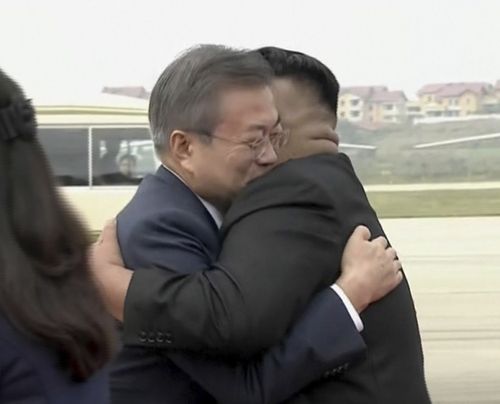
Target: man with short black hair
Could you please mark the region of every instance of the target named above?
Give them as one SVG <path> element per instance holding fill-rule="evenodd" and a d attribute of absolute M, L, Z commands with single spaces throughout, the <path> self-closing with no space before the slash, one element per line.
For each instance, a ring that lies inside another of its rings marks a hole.
<path fill-rule="evenodd" d="M 351 231 L 361 223 L 368 227 L 373 237 L 385 235 L 375 213 L 372 209 L 348 157 L 338 151 L 339 138 L 336 134 L 338 83 L 334 75 L 323 63 L 312 57 L 298 52 L 272 47 L 258 49 L 274 70 L 273 89 L 275 100 L 284 128 L 290 130 L 290 139 L 287 145 L 280 149 L 279 158 L 283 164 L 269 174 L 249 185 L 234 203 L 226 218 L 236 215 L 257 198 L 266 201 L 263 206 L 272 206 L 283 200 L 284 207 L 295 203 L 294 190 L 290 188 L 279 193 L 271 190 L 288 181 L 296 186 L 307 184 L 313 189 L 320 189 L 324 192 L 322 201 L 335 208 L 339 224 L 338 229 L 328 229 L 323 222 L 316 229 L 320 233 L 340 236 L 340 248 L 345 243 Z M 421 340 L 414 306 L 408 283 L 405 277 L 402 283 L 385 297 L 366 308 L 361 314 L 364 327 L 362 334 L 367 346 L 366 359 L 350 366 L 327 380 L 318 381 L 298 394 L 290 403 L 344 403 L 425 404 L 430 402 L 425 381 Z M 320 262 L 327 252 L 318 247 L 308 250 L 313 263 Z M 314 265 L 318 271 L 324 270 L 323 284 L 338 276 L 338 272 L 332 274 L 331 267 Z M 311 213 L 302 209 L 294 220 L 311 220 Z M 256 221 L 259 214 L 255 213 L 249 217 L 248 232 L 252 221 Z M 311 204 L 320 202 L 311 191 L 309 200 Z M 275 246 L 280 243 L 280 235 L 274 235 Z M 280 226 L 278 217 L 274 226 Z M 310 276 L 322 277 L 319 273 Z M 283 220 L 281 226 L 288 226 Z"/>

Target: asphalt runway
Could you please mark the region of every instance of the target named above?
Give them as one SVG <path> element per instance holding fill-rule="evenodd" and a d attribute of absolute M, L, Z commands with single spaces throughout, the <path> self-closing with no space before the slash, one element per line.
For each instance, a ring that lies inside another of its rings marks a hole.
<path fill-rule="evenodd" d="M 388 219 L 381 221 L 391 242 L 398 252 L 409 280 L 416 305 L 425 353 L 427 382 L 434 404 L 471 404 L 500 403 L 500 217 L 475 218 L 397 219 Z"/>

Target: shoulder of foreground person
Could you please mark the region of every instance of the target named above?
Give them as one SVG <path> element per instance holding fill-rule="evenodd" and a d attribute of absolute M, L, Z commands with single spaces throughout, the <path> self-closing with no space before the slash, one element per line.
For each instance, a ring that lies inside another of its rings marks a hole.
<path fill-rule="evenodd" d="M 26 337 L 13 328 L 10 323 L 0 314 L 0 403 L 12 403 L 16 402 L 30 404 L 46 403 L 57 404 L 71 403 L 80 404 L 91 402 L 97 404 L 109 404 L 109 396 L 107 371 L 103 370 L 98 372 L 85 382 L 74 382 L 64 370 L 59 367 L 59 360 L 56 353 L 48 347 Z"/>
<path fill-rule="evenodd" d="M 0 316 L 0 402 L 11 402 L 19 400 L 26 400 L 27 403 L 37 400 L 45 400 L 46 396 L 39 376 L 35 370 L 33 365 L 27 357 L 27 352 L 23 352 L 19 341 L 24 338 L 18 335 L 6 321 Z"/>

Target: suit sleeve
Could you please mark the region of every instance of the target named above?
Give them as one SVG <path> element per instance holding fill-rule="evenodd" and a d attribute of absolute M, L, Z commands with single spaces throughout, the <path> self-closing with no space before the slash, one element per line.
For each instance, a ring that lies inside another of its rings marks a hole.
<path fill-rule="evenodd" d="M 181 348 L 196 347 L 200 338 L 215 351 L 222 351 L 229 335 L 233 334 L 233 329 L 241 329 L 247 321 L 243 316 L 241 294 L 233 279 L 226 271 L 213 268 L 207 248 L 196 234 L 198 227 L 195 218 L 185 214 L 173 212 L 166 212 L 161 215 L 147 218 L 135 227 L 127 240 L 121 241 L 121 248 L 126 249 L 131 261 L 145 265 L 134 271 L 126 296 L 122 337 L 125 344 L 145 347 L 166 348 Z"/>
<path fill-rule="evenodd" d="M 345 310 L 339 302 L 339 297 L 328 288 L 316 296 L 283 342 L 273 347 L 263 355 L 244 362 L 224 362 L 192 354 L 175 352 L 168 355 L 171 360 L 189 375 L 221 404 L 270 404 L 284 402 L 312 382 L 324 377 L 325 373 L 334 374 L 345 369 L 352 360 L 361 357 L 365 347 L 364 342 L 352 323 L 340 310 Z M 321 323 L 321 332 L 316 332 Z M 334 324 L 333 318 L 339 320 Z"/>
<path fill-rule="evenodd" d="M 337 234 L 338 223 L 333 207 L 312 205 L 305 201 L 292 204 L 288 201 L 262 207 L 240 218 L 227 231 L 218 264 L 230 272 L 236 279 L 241 291 L 247 323 L 246 333 L 253 337 L 247 341 L 246 351 L 258 352 L 267 346 L 277 344 L 290 329 L 293 323 L 304 310 L 314 295 L 334 282 L 334 269 L 339 267 L 341 254 L 340 243 Z M 280 197 L 287 199 L 286 188 L 279 191 Z M 237 353 L 239 342 L 235 339 L 231 345 Z M 252 204 L 252 198 L 244 200 L 246 204 Z M 314 192 L 311 188 L 303 192 Z"/>

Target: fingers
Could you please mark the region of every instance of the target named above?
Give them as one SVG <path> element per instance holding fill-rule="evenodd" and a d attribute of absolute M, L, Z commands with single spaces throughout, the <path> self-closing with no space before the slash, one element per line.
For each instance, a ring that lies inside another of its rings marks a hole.
<path fill-rule="evenodd" d="M 101 231 L 99 234 L 98 238 L 97 239 L 94 244 L 97 245 L 99 245 L 103 243 L 104 239 L 104 231 Z"/>
<path fill-rule="evenodd" d="M 402 270 L 402 266 L 401 261 L 400 261 L 396 259 L 396 260 L 393 261 L 393 268 L 395 272 L 401 271 Z"/>
<path fill-rule="evenodd" d="M 97 244 L 101 244 L 106 240 L 115 240 L 116 238 L 116 219 L 112 219 L 108 221 L 107 221 L 97 241 Z"/>
<path fill-rule="evenodd" d="M 382 236 L 375 238 L 372 242 L 381 246 L 385 249 L 388 247 L 388 242 L 386 238 Z"/>
<path fill-rule="evenodd" d="M 116 234 L 116 219 L 114 218 L 107 221 L 103 231 L 108 234 L 111 235 Z"/>
<path fill-rule="evenodd" d="M 402 282 L 403 278 L 403 274 L 401 270 L 398 270 L 397 274 L 396 272 L 396 285 L 398 285 Z"/>
<path fill-rule="evenodd" d="M 388 247 L 386 250 L 386 254 L 387 254 L 389 258 L 394 260 L 397 259 L 397 253 L 395 249 L 391 247 Z"/>
<path fill-rule="evenodd" d="M 351 237 L 357 237 L 359 238 L 367 241 L 370 240 L 371 236 L 371 232 L 370 231 L 366 226 L 361 225 L 356 227 Z"/>
<path fill-rule="evenodd" d="M 118 266 L 122 267 L 124 266 L 117 238 L 116 220 L 112 219 L 106 223 L 97 242 L 92 245 L 89 251 L 93 270 L 97 273 L 103 268 L 114 266 Z"/>

